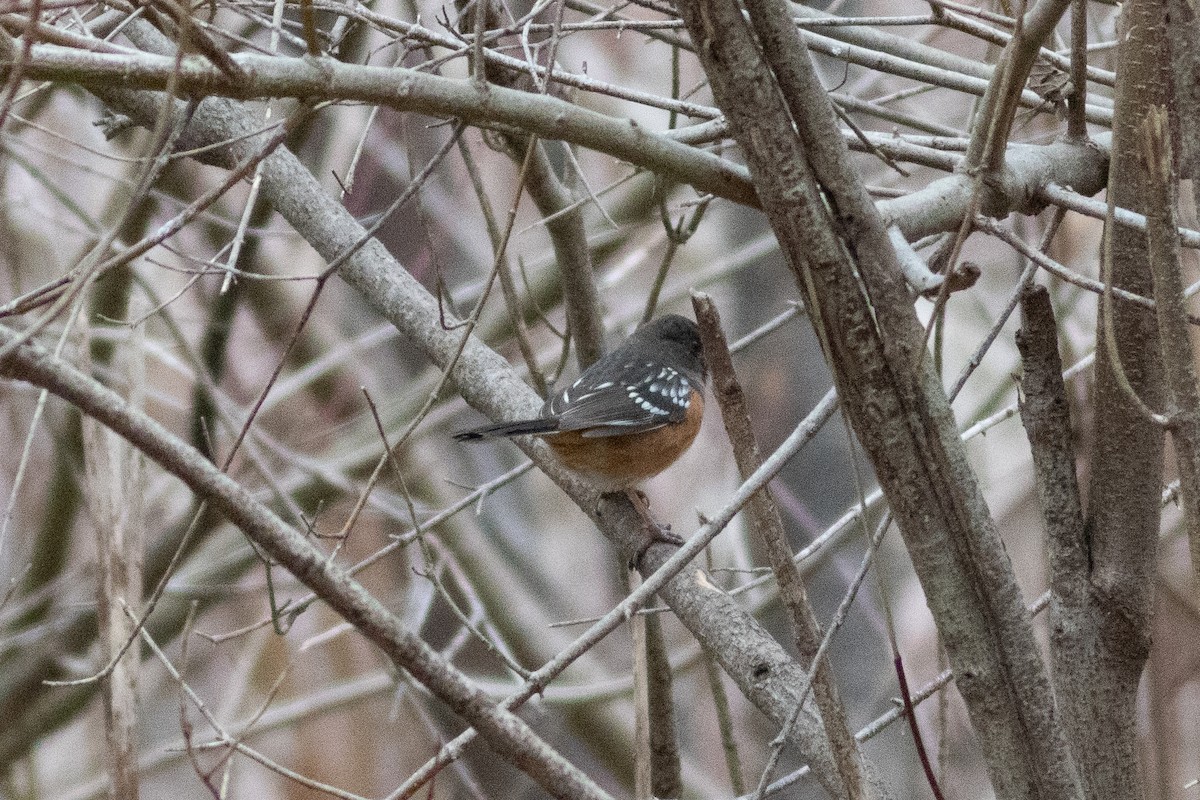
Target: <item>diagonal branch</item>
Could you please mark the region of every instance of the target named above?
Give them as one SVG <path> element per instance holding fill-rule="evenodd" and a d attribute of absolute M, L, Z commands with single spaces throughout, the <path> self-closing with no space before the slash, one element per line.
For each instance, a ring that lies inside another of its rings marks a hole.
<path fill-rule="evenodd" d="M 521 769 L 555 797 L 604 799 L 609 796 L 541 739 L 519 718 L 495 704 L 484 692 L 422 640 L 320 550 L 206 458 L 114 392 L 35 345 L 19 345 L 0 367 L 0 374 L 47 389 L 122 436 L 147 456 L 184 481 L 198 495 L 206 498 L 255 543 L 314 591 L 376 646 L 481 732 L 491 747 Z M 6 346 L 18 342 L 18 335 L 9 328 L 0 327 L 0 341 Z"/>
<path fill-rule="evenodd" d="M 488 85 L 484 89 L 469 79 L 446 78 L 399 67 L 377 67 L 339 63 L 335 61 L 250 55 L 236 55 L 235 60 L 249 74 L 247 79 L 235 82 L 204 59 L 184 58 L 178 66 L 172 56 L 157 54 L 132 56 L 82 52 L 49 45 L 36 45 L 23 70 L 24 78 L 71 82 L 100 92 L 118 88 L 162 90 L 171 80 L 178 80 L 179 93 L 188 96 L 221 96 L 237 99 L 301 97 L 313 100 L 364 101 L 385 104 L 400 110 L 438 116 L 455 116 L 468 124 L 503 129 L 518 129 L 550 139 L 566 140 L 613 155 L 671 178 L 695 185 L 697 189 L 753 206 L 757 203 L 744 169 L 719 157 L 652 133 L 632 120 L 616 118 L 576 106 L 559 98 Z M 0 63 L 0 79 L 12 68 Z M 6 55 L 1 41 L 0 55 Z"/>

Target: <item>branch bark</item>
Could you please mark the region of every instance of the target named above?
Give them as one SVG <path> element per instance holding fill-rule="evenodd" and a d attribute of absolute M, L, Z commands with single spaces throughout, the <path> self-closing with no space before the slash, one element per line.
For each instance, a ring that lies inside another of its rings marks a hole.
<path fill-rule="evenodd" d="M 838 392 L 890 502 L 946 647 L 1000 798 L 1064 798 L 1081 796 L 1074 764 L 1055 715 L 1053 695 L 1010 564 L 956 434 L 948 402 L 924 354 L 922 333 L 883 224 L 848 160 L 834 116 L 784 4 L 778 0 L 748 1 L 749 25 L 736 4 L 727 0 L 681 0 L 679 6 L 717 99 L 746 155 L 764 209 L 798 282 L 834 371 Z"/>
<path fill-rule="evenodd" d="M 1188 322 L 1180 259 L 1180 238 L 1177 227 L 1175 186 L 1178 181 L 1172 147 L 1167 107 L 1155 106 L 1142 121 L 1144 153 L 1147 171 L 1147 246 L 1154 285 L 1159 335 L 1167 389 L 1169 426 L 1180 478 L 1180 491 L 1194 575 L 1200 579 L 1200 395 Z"/>
<path fill-rule="evenodd" d="M 1092 464 L 1085 529 L 1086 566 L 1060 582 L 1062 613 L 1051 640 L 1053 659 L 1071 667 L 1057 676 L 1060 701 L 1087 796 L 1098 800 L 1139 797 L 1143 789 L 1133 724 L 1138 683 L 1149 651 L 1162 474 L 1163 430 L 1143 416 L 1120 388 L 1113 361 L 1119 358 L 1134 392 L 1152 408 L 1162 409 L 1162 372 L 1155 318 L 1115 303 L 1112 316 L 1116 352 L 1097 352 Z M 1141 121 L 1152 106 L 1164 104 L 1169 64 L 1164 47 L 1166 8 L 1156 0 L 1132 0 L 1123 7 L 1119 35 L 1115 125 L 1109 179 L 1109 205 L 1143 212 L 1145 168 L 1142 156 Z M 1112 285 L 1149 297 L 1153 291 L 1145 233 L 1114 224 L 1111 211 L 1106 223 L 1104 257 L 1111 262 Z M 1097 342 L 1104 338 L 1103 308 L 1097 323 Z"/>

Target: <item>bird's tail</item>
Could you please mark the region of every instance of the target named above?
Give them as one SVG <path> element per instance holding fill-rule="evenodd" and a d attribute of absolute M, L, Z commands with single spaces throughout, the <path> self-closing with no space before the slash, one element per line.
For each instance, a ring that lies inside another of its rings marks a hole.
<path fill-rule="evenodd" d="M 524 435 L 535 435 L 556 432 L 558 423 L 554 420 L 548 419 L 530 419 L 511 422 L 501 423 L 463 430 L 452 435 L 456 441 L 479 441 L 488 439 Z"/>

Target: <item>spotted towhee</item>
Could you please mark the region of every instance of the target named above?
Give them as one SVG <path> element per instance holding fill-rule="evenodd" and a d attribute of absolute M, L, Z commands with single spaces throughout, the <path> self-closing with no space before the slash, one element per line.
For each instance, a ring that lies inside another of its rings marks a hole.
<path fill-rule="evenodd" d="M 565 466 L 588 479 L 603 492 L 626 490 L 666 469 L 688 449 L 700 429 L 703 410 L 703 393 L 707 372 L 697 324 L 679 315 L 666 315 L 641 327 L 618 348 L 589 367 L 577 380 L 547 400 L 539 417 L 461 431 L 453 437 L 461 441 L 528 435 L 541 436 Z M 635 493 L 628 492 L 641 513 L 646 509 Z M 658 536 L 674 542 L 678 537 Z"/>

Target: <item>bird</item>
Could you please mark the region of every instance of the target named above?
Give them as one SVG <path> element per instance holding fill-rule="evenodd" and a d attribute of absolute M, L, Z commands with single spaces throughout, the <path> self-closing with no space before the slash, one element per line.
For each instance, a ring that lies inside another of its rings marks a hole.
<path fill-rule="evenodd" d="M 708 372 L 697 324 L 681 315 L 667 314 L 639 327 L 623 344 L 588 367 L 574 382 L 549 397 L 537 417 L 466 429 L 453 434 L 456 441 L 476 441 L 530 435 L 543 439 L 564 466 L 588 480 L 602 493 L 625 492 L 646 523 L 654 539 L 680 545 L 684 541 L 653 521 L 643 496 L 633 487 L 670 467 L 692 444 L 701 426 Z"/>

